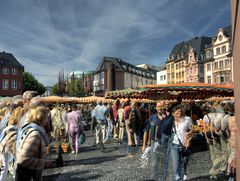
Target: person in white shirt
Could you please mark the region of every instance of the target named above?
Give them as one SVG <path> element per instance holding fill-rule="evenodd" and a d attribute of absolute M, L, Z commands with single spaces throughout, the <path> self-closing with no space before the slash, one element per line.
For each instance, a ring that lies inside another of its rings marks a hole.
<path fill-rule="evenodd" d="M 226 173 L 227 165 L 227 160 L 226 155 L 228 151 L 223 151 L 226 150 L 224 147 L 228 147 L 224 140 L 223 135 L 221 129 L 223 123 L 224 126 L 225 119 L 228 120 L 228 114 L 227 116 L 223 110 L 222 112 L 222 108 L 219 104 L 215 104 L 211 106 L 210 113 L 206 114 L 203 118 L 204 124 L 204 133 L 209 146 L 210 155 L 212 163 L 212 166 L 209 172 L 211 180 L 212 179 L 218 180 L 218 176 L 220 178 L 222 174 Z"/>
<path fill-rule="evenodd" d="M 102 151 L 104 151 L 105 147 L 104 149 L 103 139 L 104 141 L 106 137 L 106 121 L 105 114 L 106 108 L 103 104 L 102 101 L 98 101 L 97 105 L 92 111 L 92 118 L 95 118 L 97 120 L 97 124 L 95 128 L 96 130 L 96 144 L 101 146 L 102 147 Z"/>
<path fill-rule="evenodd" d="M 181 180 L 179 179 L 187 180 L 187 174 L 186 170 L 188 161 L 189 153 L 188 151 L 184 152 L 181 150 L 186 149 L 188 149 L 190 145 L 190 142 L 192 138 L 192 119 L 189 117 L 184 115 L 185 112 L 183 108 L 179 107 L 176 107 L 173 112 L 175 123 L 174 121 L 173 132 L 173 140 L 171 148 L 171 155 L 173 166 L 173 180 Z"/>

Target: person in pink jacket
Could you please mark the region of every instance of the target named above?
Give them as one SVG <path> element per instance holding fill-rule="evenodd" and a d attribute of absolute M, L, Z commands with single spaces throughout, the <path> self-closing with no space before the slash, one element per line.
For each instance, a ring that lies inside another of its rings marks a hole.
<path fill-rule="evenodd" d="M 76 106 L 75 103 L 72 107 L 72 111 L 67 115 L 68 129 L 70 140 L 71 145 L 72 153 L 78 153 L 78 139 L 80 132 L 84 130 L 84 123 L 82 121 L 82 116 L 80 111 L 76 109 L 78 108 Z"/>

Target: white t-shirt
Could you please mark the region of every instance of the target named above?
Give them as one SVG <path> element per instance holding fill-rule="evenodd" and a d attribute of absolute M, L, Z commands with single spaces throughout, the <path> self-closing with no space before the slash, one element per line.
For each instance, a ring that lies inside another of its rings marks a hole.
<path fill-rule="evenodd" d="M 183 119 L 182 117 L 178 123 L 177 125 L 175 121 L 175 125 L 177 134 L 176 135 L 175 130 L 173 127 L 174 136 L 173 143 L 175 144 L 179 144 L 179 140 L 177 139 L 181 139 L 180 140 L 183 144 L 184 139 L 186 135 L 190 128 L 191 130 L 192 126 L 192 119 L 189 117 L 184 117 Z"/>
<path fill-rule="evenodd" d="M 218 130 L 221 128 L 221 122 L 225 114 L 223 113 L 209 113 L 209 114 L 204 116 L 203 119 L 203 121 L 207 124 L 209 124 L 210 120 L 212 124 L 215 129 Z"/>

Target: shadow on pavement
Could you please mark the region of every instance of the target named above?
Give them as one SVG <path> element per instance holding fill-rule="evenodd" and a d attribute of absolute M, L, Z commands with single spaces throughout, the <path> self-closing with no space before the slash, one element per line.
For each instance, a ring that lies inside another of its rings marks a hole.
<path fill-rule="evenodd" d="M 92 151 L 101 150 L 101 147 L 95 146 L 86 146 L 84 147 L 80 147 L 80 153 L 83 152 L 88 152 Z M 119 147 L 115 146 L 111 146 L 113 147 L 105 147 L 105 149 L 104 153 L 107 153 L 115 151 L 119 149 Z"/>
<path fill-rule="evenodd" d="M 188 180 L 193 181 L 208 181 L 209 180 L 210 181 L 211 180 L 209 175 L 204 175 L 206 176 L 201 176 L 190 179 Z M 218 176 L 217 181 L 226 181 L 229 179 L 225 176 L 221 176 L 223 177 L 219 177 Z"/>
<path fill-rule="evenodd" d="M 94 146 L 89 146 L 81 147 L 80 145 L 80 153 L 83 152 L 96 151 L 94 150 L 100 149 Z"/>
<path fill-rule="evenodd" d="M 87 176 L 85 175 L 90 173 L 90 171 L 71 171 L 66 173 L 61 173 L 45 176 L 43 176 L 43 181 L 61 181 L 68 180 L 75 181 L 84 180 L 84 181 L 96 179 L 103 176 L 101 174 L 89 175 Z"/>
<path fill-rule="evenodd" d="M 66 164 L 65 166 L 83 165 L 92 165 L 99 164 L 103 162 L 116 160 L 117 159 L 121 157 L 123 157 L 126 155 L 122 155 L 118 156 L 114 156 L 98 157 L 85 159 L 77 160 L 69 160 L 65 162 Z"/>

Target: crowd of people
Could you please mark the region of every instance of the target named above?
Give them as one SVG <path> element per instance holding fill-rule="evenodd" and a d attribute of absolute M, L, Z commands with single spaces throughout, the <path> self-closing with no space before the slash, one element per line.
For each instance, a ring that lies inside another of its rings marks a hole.
<path fill-rule="evenodd" d="M 191 143 L 195 136 L 193 125 L 203 126 L 203 131 L 204 139 L 209 146 L 212 166 L 209 172 L 210 179 L 217 180 L 228 175 L 229 180 L 233 180 L 236 173 L 236 124 L 234 114 L 234 102 L 216 102 L 212 103 L 206 102 L 202 102 L 196 103 L 192 101 L 184 103 L 165 101 L 159 101 L 154 105 L 147 105 L 131 101 L 121 103 L 118 99 L 112 104 L 104 104 L 100 100 L 92 112 L 92 117 L 95 118 L 96 144 L 102 147 L 102 151 L 104 151 L 104 144 L 115 139 L 121 144 L 125 141 L 127 142 L 127 149 L 128 157 L 133 157 L 137 147 L 142 146 L 143 153 L 150 152 L 151 166 L 151 179 L 156 180 L 166 180 L 168 175 L 169 163 L 172 163 L 173 175 L 173 180 L 187 180 L 187 167 L 189 156 L 191 153 Z M 160 176 L 158 174 L 160 170 Z"/>
<path fill-rule="evenodd" d="M 32 91 L 27 91 L 20 97 L 5 99 L 0 104 L 0 120 L 1 118 L 0 127 L 0 164 L 1 168 L 0 175 L 0 181 L 4 181 L 7 180 L 7 174 L 10 173 L 16 181 L 29 181 L 31 180 L 38 181 L 42 180 L 42 172 L 45 167 L 49 167 L 53 165 L 58 165 L 57 160 L 47 160 L 46 150 L 51 141 L 59 141 L 63 138 L 69 138 L 71 147 L 72 153 L 78 153 L 79 151 L 78 139 L 79 135 L 84 130 L 85 124 L 82 118 L 81 112 L 77 108 L 75 104 L 67 106 L 47 104 L 38 97 L 35 97 L 36 92 Z"/>
<path fill-rule="evenodd" d="M 5 100 L 0 102 L 0 164 L 1 168 L 0 175 L 0 181 L 6 180 L 8 171 L 17 181 L 24 180 L 41 180 L 43 169 L 54 164 L 55 160 L 48 160 L 46 156 L 46 150 L 51 141 L 55 141 L 59 142 L 62 138 L 69 138 L 72 154 L 79 154 L 79 138 L 87 126 L 87 122 L 91 121 L 91 129 L 95 131 L 96 145 L 99 145 L 104 153 L 106 143 L 116 142 L 127 145 L 127 157 L 131 158 L 135 156 L 136 151 L 140 148 L 144 154 L 148 153 L 151 167 L 151 179 L 156 180 L 167 180 L 169 168 L 172 168 L 173 175 L 171 180 L 187 180 L 187 167 L 189 156 L 191 153 L 191 143 L 195 135 L 193 125 L 203 126 L 205 139 L 209 147 L 212 164 L 212 166 L 209 172 L 211 178 L 216 180 L 224 175 L 228 175 L 229 180 L 234 180 L 236 169 L 236 129 L 233 103 L 225 102 L 217 102 L 213 103 L 205 102 L 196 103 L 193 101 L 188 103 L 165 101 L 159 101 L 155 104 L 144 104 L 140 102 L 132 101 L 123 102 L 116 100 L 112 103 L 105 103 L 99 100 L 96 105 L 57 105 L 47 104 L 37 97 L 35 97 L 36 92 L 30 91 L 26 91 L 23 96 Z M 172 167 L 169 166 L 171 162 Z"/>

